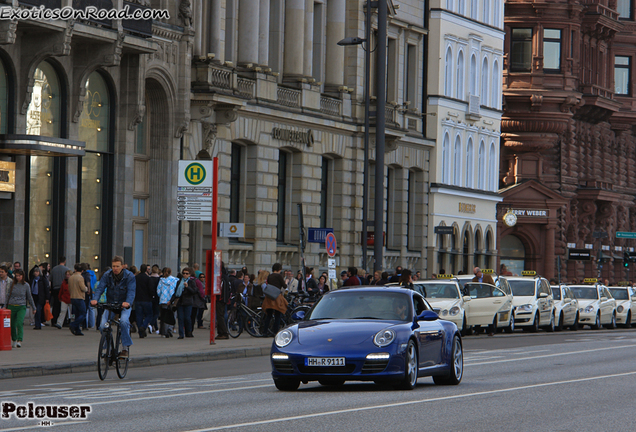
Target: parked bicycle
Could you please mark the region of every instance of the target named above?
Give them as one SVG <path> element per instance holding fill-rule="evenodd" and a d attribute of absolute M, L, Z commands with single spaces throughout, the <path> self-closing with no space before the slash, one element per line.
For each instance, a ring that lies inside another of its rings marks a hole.
<path fill-rule="evenodd" d="M 98 303 L 97 308 L 106 310 L 104 313 L 113 312 L 113 316 L 107 321 L 102 329 L 102 333 L 99 344 L 97 365 L 99 378 L 103 381 L 106 377 L 109 367 L 115 364 L 118 377 L 122 380 L 126 376 L 128 367 L 129 357 L 119 357 L 123 348 L 121 338 L 121 330 L 119 318 L 120 314 L 123 309 L 121 304 L 117 303 Z M 116 337 L 113 339 L 113 326 L 116 326 Z"/>
<path fill-rule="evenodd" d="M 239 298 L 231 302 L 238 305 L 237 306 L 229 310 L 228 313 L 227 323 L 228 333 L 232 338 L 238 338 L 245 329 L 252 337 L 261 337 L 260 328 L 262 320 L 259 316 L 259 311 L 255 311 L 248 307 L 244 304 L 242 295 L 238 294 Z"/>

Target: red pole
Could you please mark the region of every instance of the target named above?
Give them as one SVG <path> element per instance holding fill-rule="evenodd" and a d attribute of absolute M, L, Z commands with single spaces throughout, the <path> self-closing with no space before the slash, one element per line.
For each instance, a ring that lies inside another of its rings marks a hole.
<path fill-rule="evenodd" d="M 210 335 L 210 344 L 215 344 L 216 312 L 216 296 L 214 292 L 214 282 L 219 275 L 214 274 L 215 262 L 214 264 L 215 253 L 217 246 L 217 219 L 218 197 L 218 157 L 213 157 L 213 180 L 212 203 L 211 243 L 210 260 L 212 271 L 211 287 L 210 294 L 211 292 Z"/>

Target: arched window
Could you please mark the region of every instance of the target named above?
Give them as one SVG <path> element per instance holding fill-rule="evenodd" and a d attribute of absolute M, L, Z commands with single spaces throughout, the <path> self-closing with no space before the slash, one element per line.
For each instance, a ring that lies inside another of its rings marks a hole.
<path fill-rule="evenodd" d="M 488 83 L 489 79 L 488 68 L 488 60 L 484 57 L 482 66 L 481 87 L 481 105 L 488 106 Z"/>
<path fill-rule="evenodd" d="M 473 19 L 477 20 L 478 18 L 478 4 L 479 0 L 470 0 L 470 17 Z"/>
<path fill-rule="evenodd" d="M 478 189 L 485 190 L 485 144 L 483 140 L 480 143 L 478 153 Z"/>
<path fill-rule="evenodd" d="M 470 94 L 474 96 L 477 95 L 478 77 L 478 73 L 476 61 L 476 57 L 474 54 L 471 56 L 470 65 L 470 77 L 469 75 L 470 82 Z"/>
<path fill-rule="evenodd" d="M 493 234 L 491 230 L 486 231 L 485 240 L 485 254 L 486 252 L 484 266 L 487 268 L 492 268 L 490 264 L 490 262 L 491 258 L 493 241 L 492 236 Z"/>
<path fill-rule="evenodd" d="M 498 178 L 498 174 L 496 162 L 496 153 L 494 141 L 491 144 L 489 154 L 489 184 L 490 182 L 489 189 L 491 191 L 496 191 L 497 189 Z"/>
<path fill-rule="evenodd" d="M 453 184 L 457 186 L 461 186 L 462 161 L 462 146 L 461 139 L 460 135 L 457 135 L 455 140 L 454 149 L 453 175 Z"/>
<path fill-rule="evenodd" d="M 486 24 L 490 24 L 490 0 L 483 0 L 483 12 L 482 21 Z"/>
<path fill-rule="evenodd" d="M 444 85 L 445 91 L 445 95 L 452 98 L 452 73 L 453 69 L 452 58 L 452 51 L 449 46 L 446 53 L 445 72 L 445 81 Z"/>
<path fill-rule="evenodd" d="M 491 99 L 491 106 L 494 108 L 499 109 L 499 103 L 500 99 L 499 93 L 499 89 L 501 77 L 500 77 L 498 61 L 495 59 L 493 66 L 492 88 L 491 91 L 492 94 Z"/>
<path fill-rule="evenodd" d="M 465 100 L 464 89 L 464 60 L 463 51 L 460 50 L 458 54 L 457 70 L 456 77 L 457 82 L 456 87 L 456 92 L 457 90 L 456 96 L 458 99 Z"/>
<path fill-rule="evenodd" d="M 450 177 L 449 176 L 449 168 L 450 146 L 450 138 L 447 132 L 444 137 L 442 151 L 442 171 L 441 169 L 442 174 L 441 179 L 443 184 L 449 184 Z"/>
<path fill-rule="evenodd" d="M 481 234 L 481 232 L 477 229 L 475 230 L 474 241 L 474 266 L 476 267 L 481 266 L 480 259 Z"/>
<path fill-rule="evenodd" d="M 469 271 L 469 257 L 470 253 L 469 244 L 470 238 L 468 229 L 466 229 L 464 233 L 463 239 L 462 262 L 462 269 L 465 275 L 466 274 L 470 274 Z"/>
<path fill-rule="evenodd" d="M 467 156 L 466 160 L 467 164 L 466 169 L 466 177 L 465 186 L 468 188 L 473 188 L 474 182 L 474 155 L 473 142 L 472 137 L 469 137 L 467 144 Z"/>

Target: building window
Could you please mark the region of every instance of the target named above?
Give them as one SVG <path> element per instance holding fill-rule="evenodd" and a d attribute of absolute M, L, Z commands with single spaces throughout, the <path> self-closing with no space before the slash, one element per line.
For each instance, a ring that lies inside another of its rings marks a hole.
<path fill-rule="evenodd" d="M 466 173 L 466 177 L 465 186 L 468 188 L 473 188 L 474 182 L 474 149 L 472 137 L 469 137 L 467 145 L 467 155 L 466 162 L 467 160 Z"/>
<path fill-rule="evenodd" d="M 288 159 L 289 154 L 283 151 L 279 151 L 278 182 L 278 191 L 277 214 L 277 241 L 284 244 L 285 238 L 285 226 L 286 220 L 287 198 Z"/>
<path fill-rule="evenodd" d="M 498 62 L 495 59 L 493 67 L 492 85 L 491 90 L 492 95 L 491 100 L 491 106 L 496 109 L 499 109 L 499 102 L 501 99 L 499 90 L 500 86 L 501 76 L 499 70 Z"/>
<path fill-rule="evenodd" d="M 389 38 L 388 41 L 387 50 L 386 87 L 386 102 L 397 102 L 397 79 L 398 57 L 397 43 L 396 39 Z"/>
<path fill-rule="evenodd" d="M 453 0 L 446 0 L 446 6 L 447 10 L 452 11 L 453 9 Z"/>
<path fill-rule="evenodd" d="M 461 100 L 465 100 L 464 89 L 464 59 L 463 52 L 460 50 L 458 55 L 457 72 L 456 76 L 457 82 L 456 88 L 457 92 L 456 97 Z"/>
<path fill-rule="evenodd" d="M 240 221 L 241 191 L 242 158 L 243 148 L 240 144 L 232 143 L 231 164 L 230 196 L 230 222 L 237 223 Z"/>
<path fill-rule="evenodd" d="M 331 207 L 330 178 L 332 170 L 330 167 L 333 163 L 331 159 L 324 157 L 322 159 L 321 188 L 321 196 L 320 219 L 320 227 L 324 228 L 328 228 L 330 224 L 330 213 Z"/>
<path fill-rule="evenodd" d="M 615 74 L 614 78 L 615 80 L 615 90 L 616 94 L 625 95 L 630 95 L 630 90 L 631 62 L 631 58 L 626 56 L 615 56 L 615 66 L 614 70 Z"/>
<path fill-rule="evenodd" d="M 416 107 L 417 75 L 418 75 L 417 60 L 417 49 L 416 45 L 407 44 L 405 68 L 406 77 L 405 82 L 405 93 L 404 97 L 405 101 L 410 102 L 409 107 L 414 108 Z"/>
<path fill-rule="evenodd" d="M 8 113 L 9 101 L 8 103 L 9 95 L 9 77 L 5 68 L 2 60 L 0 60 L 0 134 L 6 134 L 8 131 L 7 123 L 9 118 Z"/>
<path fill-rule="evenodd" d="M 482 21 L 486 24 L 490 24 L 490 0 L 483 0 L 483 14 Z"/>
<path fill-rule="evenodd" d="M 478 189 L 483 190 L 485 189 L 485 144 L 483 140 L 480 143 L 478 154 Z"/>
<path fill-rule="evenodd" d="M 479 249 L 481 241 L 481 236 L 480 231 L 476 231 L 474 237 L 474 258 L 473 263 L 475 268 L 476 267 L 480 266 L 480 249 Z"/>
<path fill-rule="evenodd" d="M 619 19 L 630 20 L 632 19 L 632 11 L 633 7 L 632 0 L 618 0 L 617 5 L 617 11 L 619 15 Z"/>
<path fill-rule="evenodd" d="M 543 40 L 543 48 L 544 64 L 543 68 L 545 72 L 560 72 L 561 62 L 561 30 L 557 29 L 544 29 Z"/>
<path fill-rule="evenodd" d="M 494 16 L 493 25 L 497 27 L 501 27 L 501 7 L 503 6 L 503 2 L 501 1 L 495 0 L 494 5 Z"/>
<path fill-rule="evenodd" d="M 442 153 L 442 168 L 441 172 L 442 174 L 441 179 L 443 184 L 449 184 L 449 167 L 450 145 L 450 139 L 448 134 L 445 134 L 443 142 Z"/>
<path fill-rule="evenodd" d="M 458 0 L 458 11 L 457 9 L 458 14 L 463 15 L 465 15 L 465 0 Z"/>
<path fill-rule="evenodd" d="M 478 11 L 479 7 L 478 4 L 479 0 L 470 0 L 470 17 L 475 20 L 479 19 L 478 18 Z"/>
<path fill-rule="evenodd" d="M 470 274 L 469 271 L 469 257 L 470 253 L 469 244 L 469 233 L 467 229 L 464 233 L 463 239 L 462 262 L 462 269 L 465 275 L 466 274 Z"/>
<path fill-rule="evenodd" d="M 457 134 L 454 146 L 454 156 L 453 171 L 454 177 L 453 184 L 457 186 L 461 186 L 462 161 L 462 148 L 461 138 Z"/>
<path fill-rule="evenodd" d="M 396 196 L 395 189 L 396 170 L 392 167 L 388 167 L 385 182 L 386 185 L 384 211 L 385 217 L 385 232 L 387 249 L 391 248 L 395 243 L 393 238 L 394 232 L 393 227 L 395 220 L 396 210 L 398 210 L 394 204 L 399 201 L 399 197 Z"/>
<path fill-rule="evenodd" d="M 453 69 L 452 60 L 452 51 L 450 47 L 446 51 L 445 70 L 445 81 L 444 86 L 445 90 L 444 94 L 449 97 L 452 97 L 452 73 Z"/>
<path fill-rule="evenodd" d="M 478 74 L 476 62 L 476 56 L 472 54 L 470 64 L 470 95 L 475 96 L 477 95 L 478 78 Z"/>
<path fill-rule="evenodd" d="M 497 190 L 498 174 L 496 166 L 496 154 L 495 145 L 493 141 L 490 146 L 489 157 L 489 168 L 490 176 L 489 183 L 490 181 L 489 190 L 493 192 Z"/>
<path fill-rule="evenodd" d="M 488 95 L 489 97 L 488 88 L 489 75 L 488 70 L 488 61 L 485 57 L 482 64 L 481 87 L 481 105 L 488 106 Z"/>
<path fill-rule="evenodd" d="M 513 72 L 531 72 L 532 52 L 532 29 L 528 28 L 516 28 L 511 30 L 511 56 L 510 54 L 511 61 L 510 70 Z"/>

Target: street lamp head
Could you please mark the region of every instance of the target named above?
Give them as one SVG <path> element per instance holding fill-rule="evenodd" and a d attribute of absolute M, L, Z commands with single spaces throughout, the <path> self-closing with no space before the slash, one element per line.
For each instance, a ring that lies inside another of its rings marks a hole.
<path fill-rule="evenodd" d="M 341 46 L 346 46 L 359 45 L 366 41 L 367 40 L 362 38 L 356 37 L 347 37 L 336 43 Z"/>

